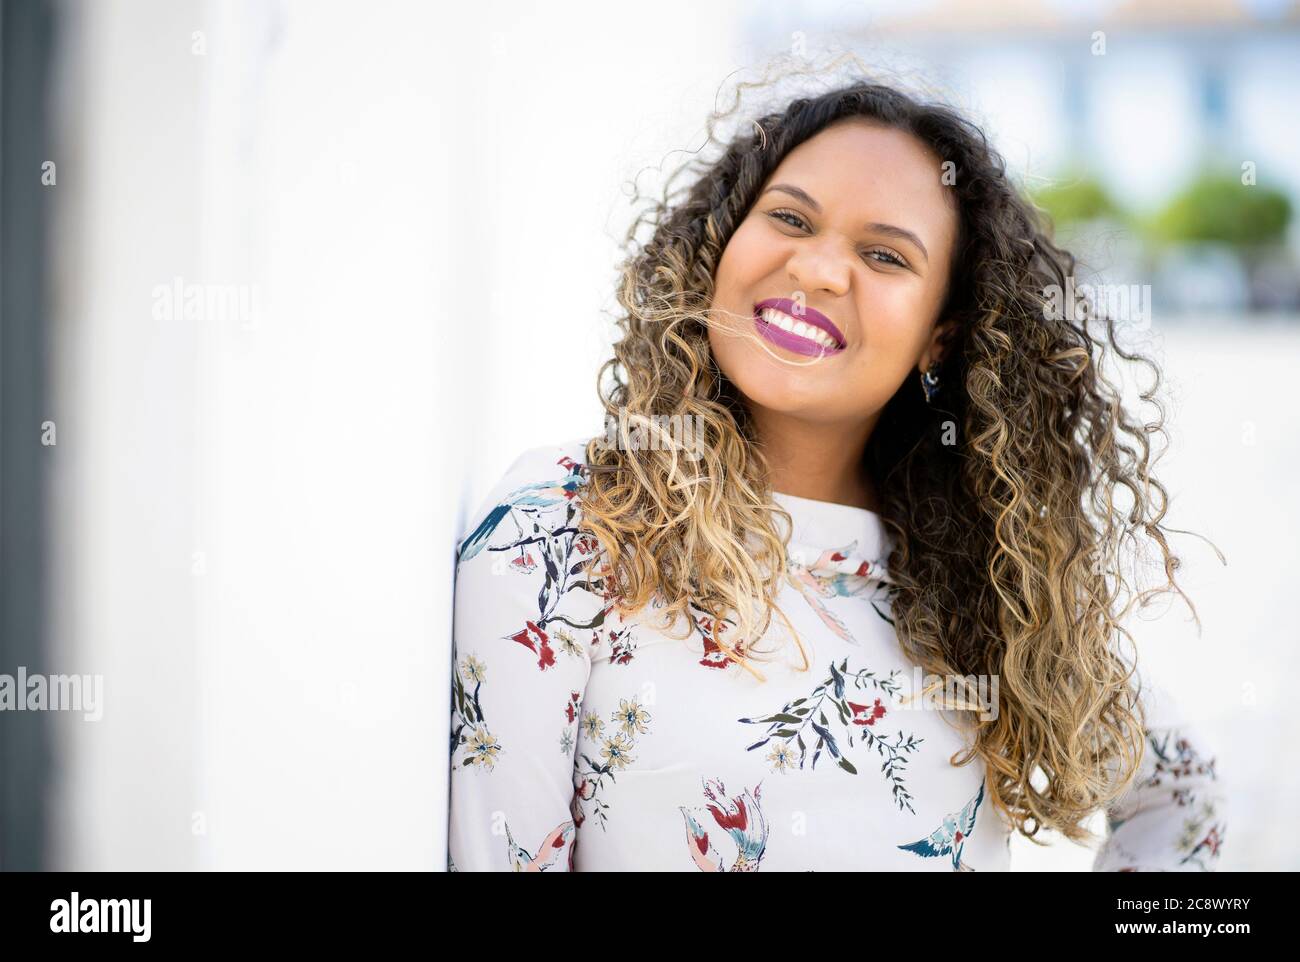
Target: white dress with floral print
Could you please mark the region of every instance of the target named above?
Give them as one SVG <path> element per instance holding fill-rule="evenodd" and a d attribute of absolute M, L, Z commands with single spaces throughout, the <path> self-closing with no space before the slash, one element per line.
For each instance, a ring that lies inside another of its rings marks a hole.
<path fill-rule="evenodd" d="M 524 451 L 486 497 L 458 546 L 450 752 L 449 869 L 465 871 L 656 871 L 1007 870 L 1010 832 L 987 802 L 979 759 L 958 768 L 949 761 L 966 747 L 956 708 L 909 697 L 925 686 L 900 649 L 890 617 L 888 548 L 880 517 L 864 509 L 775 493 L 794 521 L 787 581 L 778 600 L 808 649 L 808 668 L 778 619 L 755 648 L 778 655 L 753 663 L 763 680 L 726 656 L 714 639 L 745 649 L 735 625 L 695 612 L 684 639 L 681 622 L 669 634 L 654 625 L 655 608 L 621 619 L 592 571 L 598 543 L 577 530 L 585 441 Z M 1225 829 L 1222 783 L 1198 738 L 1164 694 L 1150 725 L 1144 763 L 1130 790 L 1108 810 L 1108 836 L 1096 857 L 1095 870 L 1213 870 Z"/>

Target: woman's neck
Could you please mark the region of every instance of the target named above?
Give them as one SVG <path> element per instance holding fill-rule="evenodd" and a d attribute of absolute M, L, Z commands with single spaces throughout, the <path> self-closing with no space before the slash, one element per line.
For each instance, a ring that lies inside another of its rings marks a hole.
<path fill-rule="evenodd" d="M 879 501 L 873 484 L 862 464 L 865 447 L 879 415 L 872 416 L 869 423 L 838 424 L 810 421 L 771 411 L 752 412 L 759 439 L 769 465 L 772 490 L 789 495 L 879 511 Z"/>

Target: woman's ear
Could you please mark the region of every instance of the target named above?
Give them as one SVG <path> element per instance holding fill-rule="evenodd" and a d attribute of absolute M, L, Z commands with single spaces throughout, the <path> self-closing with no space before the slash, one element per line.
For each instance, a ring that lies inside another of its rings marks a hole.
<path fill-rule="evenodd" d="M 951 342 L 957 331 L 957 323 L 953 319 L 942 320 L 935 324 L 929 341 L 920 359 L 920 371 L 926 371 L 934 364 L 945 360 Z"/>

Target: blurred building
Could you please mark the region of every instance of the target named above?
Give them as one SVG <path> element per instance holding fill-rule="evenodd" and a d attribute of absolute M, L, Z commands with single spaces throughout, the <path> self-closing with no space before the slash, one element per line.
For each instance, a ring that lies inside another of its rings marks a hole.
<path fill-rule="evenodd" d="M 769 0 L 755 8 L 746 25 L 754 48 L 846 48 L 871 65 L 954 102 L 982 124 L 1029 189 L 1064 178 L 1094 177 L 1117 204 L 1136 218 L 1150 218 L 1202 173 L 1241 175 L 1246 164 L 1258 189 L 1284 193 L 1293 211 L 1300 210 L 1300 125 L 1284 121 L 1296 116 L 1295 91 L 1300 88 L 1300 2 L 1234 0 L 932 0 L 909 4 Z M 1291 216 L 1285 253 L 1272 252 L 1259 264 L 1244 265 L 1220 251 L 1201 248 L 1164 252 L 1158 262 L 1129 247 L 1121 224 L 1102 224 L 1100 243 L 1085 244 L 1085 258 L 1118 274 L 1119 283 L 1153 282 L 1167 307 L 1185 309 L 1295 308 L 1300 302 L 1296 257 L 1300 232 Z"/>

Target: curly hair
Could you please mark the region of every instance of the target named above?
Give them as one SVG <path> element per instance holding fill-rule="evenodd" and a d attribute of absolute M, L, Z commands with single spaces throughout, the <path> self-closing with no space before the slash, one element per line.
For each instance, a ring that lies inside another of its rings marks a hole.
<path fill-rule="evenodd" d="M 721 254 L 772 172 L 789 152 L 838 120 L 860 117 L 913 135 L 951 165 L 960 226 L 942 316 L 958 322 L 938 376 L 945 387 L 931 406 L 910 377 L 888 402 L 865 448 L 862 465 L 879 492 L 880 514 L 891 541 L 892 611 L 901 648 L 926 674 L 999 677 L 999 710 L 991 721 L 960 713 L 972 736 L 950 764 L 984 763 L 991 803 L 1012 827 L 1031 840 L 1044 825 L 1080 842 L 1095 837 L 1082 822 L 1126 789 L 1142 759 L 1144 719 L 1134 666 L 1117 648 L 1129 608 L 1171 588 L 1191 604 L 1173 578 L 1180 562 L 1165 538 L 1166 490 L 1152 475 L 1151 433 L 1165 433 L 1158 364 L 1117 342 L 1115 320 L 1085 301 L 1066 311 L 1050 310 L 1051 290 L 1073 289 L 1076 257 L 1054 244 L 1046 218 L 1015 187 L 982 131 L 952 107 L 855 74 L 852 81 L 816 95 L 799 96 L 731 135 L 715 160 L 689 159 L 629 230 L 618 291 L 620 339 L 598 373 L 597 387 L 608 421 L 621 424 L 619 445 L 597 436 L 587 443 L 582 525 L 602 543 L 607 591 L 623 612 L 662 607 L 666 623 L 682 614 L 691 633 L 698 610 L 718 620 L 735 615 L 741 640 L 763 638 L 775 614 L 790 630 L 809 668 L 804 645 L 775 600 L 786 575 L 790 515 L 774 502 L 763 448 L 740 396 L 711 357 L 707 324 Z M 1157 408 L 1153 424 L 1136 420 L 1103 370 L 1106 349 L 1154 371 L 1155 383 L 1141 398 Z M 1131 587 L 1118 569 L 1124 540 L 1159 545 L 1166 581 L 1120 606 Z M 657 426 L 675 416 L 702 426 L 692 455 Z M 723 652 L 761 679 L 754 647 L 741 651 L 716 639 Z M 630 443 L 632 431 L 661 435 L 654 444 Z M 696 175 L 684 189 L 670 190 L 683 171 Z M 1128 493 L 1127 514 L 1115 498 Z"/>

